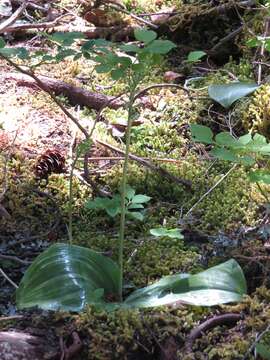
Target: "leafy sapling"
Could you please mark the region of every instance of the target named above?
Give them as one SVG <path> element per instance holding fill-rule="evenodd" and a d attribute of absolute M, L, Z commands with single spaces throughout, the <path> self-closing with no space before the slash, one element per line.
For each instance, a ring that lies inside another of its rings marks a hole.
<path fill-rule="evenodd" d="M 125 139 L 125 153 L 120 197 L 117 201 L 113 211 L 120 214 L 118 265 L 111 259 L 89 249 L 73 245 L 63 244 L 56 244 L 51 246 L 37 258 L 26 272 L 16 293 L 17 304 L 19 308 L 38 306 L 44 309 L 81 311 L 87 304 L 97 305 L 102 308 L 108 310 L 119 308 L 135 308 L 165 305 L 181 301 L 188 304 L 199 305 L 212 305 L 230 302 L 240 301 L 246 292 L 246 284 L 244 274 L 236 261 L 231 260 L 197 274 L 178 274 L 165 277 L 153 284 L 144 288 L 136 290 L 124 300 L 122 296 L 123 288 L 123 255 L 126 215 L 134 211 L 139 213 L 143 206 L 150 199 L 144 195 L 136 195 L 134 190 L 127 185 L 131 126 L 135 117 L 134 104 L 139 91 L 139 87 L 152 67 L 159 63 L 162 57 L 176 46 L 168 40 L 158 40 L 156 32 L 144 30 L 135 30 L 135 38 L 141 44 L 124 45 L 117 49 L 115 45 L 102 40 L 85 42 L 77 52 L 75 58 L 82 56 L 93 61 L 97 64 L 96 71 L 109 74 L 114 80 L 124 79 L 126 83 L 128 122 Z M 104 208 L 107 212 L 107 205 L 96 200 L 95 206 Z M 106 301 L 113 294 L 118 301 L 113 303 Z M 174 229 L 167 229 L 166 233 L 172 235 Z M 66 47 L 63 41 L 60 50 Z M 63 35 L 58 35 L 58 41 Z"/>

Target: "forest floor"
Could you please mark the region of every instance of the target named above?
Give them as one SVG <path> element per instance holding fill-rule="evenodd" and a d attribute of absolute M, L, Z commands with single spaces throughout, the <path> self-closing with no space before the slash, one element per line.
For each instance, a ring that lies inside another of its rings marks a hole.
<path fill-rule="evenodd" d="M 88 306 L 82 313 L 45 311 L 37 309 L 21 310 L 16 309 L 15 289 L 29 266 L 40 253 L 56 242 L 68 242 L 69 169 L 71 152 L 83 137 L 80 131 L 49 95 L 4 60 L 0 60 L 0 165 L 3 170 L 0 174 L 0 355 L 7 360 L 9 354 L 2 348 L 1 339 L 8 333 L 15 331 L 25 351 L 29 350 L 24 359 L 91 359 L 96 360 L 119 359 L 158 359 L 163 360 L 186 359 L 261 359 L 255 350 L 257 343 L 269 345 L 270 301 L 269 206 L 254 184 L 248 181 L 246 168 L 239 164 L 214 190 L 205 195 L 231 169 L 232 164 L 210 158 L 209 147 L 193 142 L 188 125 L 195 123 L 210 126 L 214 133 L 228 131 L 237 137 L 249 132 L 262 132 L 269 141 L 270 100 L 269 69 L 269 51 L 258 46 L 252 49 L 245 44 L 256 35 L 268 35 L 266 16 L 268 9 L 260 3 L 232 1 L 211 2 L 147 1 L 140 0 L 124 1 L 126 12 L 132 11 L 133 17 L 114 8 L 115 2 L 95 10 L 84 2 L 61 0 L 47 6 L 45 1 L 32 2 L 41 9 L 30 7 L 16 24 L 54 21 L 67 13 L 72 17 L 70 21 L 64 21 L 47 31 L 82 31 L 90 37 L 105 37 L 111 41 L 134 42 L 131 28 L 146 25 L 134 18 L 134 14 L 153 13 L 147 17 L 161 37 L 174 41 L 178 45 L 161 65 L 148 74 L 142 88 L 158 83 L 173 83 L 181 86 L 173 88 L 162 86 L 145 93 L 138 101 L 139 115 L 132 127 L 130 152 L 135 156 L 130 163 L 128 183 L 139 194 L 150 196 L 143 221 L 128 220 L 124 253 L 125 282 L 127 289 L 145 286 L 164 276 L 179 273 L 196 273 L 232 258 L 240 264 L 247 280 L 248 292 L 241 303 L 208 307 L 195 307 L 177 303 L 173 306 L 141 310 L 124 310 L 108 313 Z M 118 192 L 121 179 L 127 112 L 121 107 L 116 109 L 106 106 L 99 117 L 94 135 L 96 140 L 88 156 L 88 171 L 91 179 L 87 179 L 83 159 L 79 158 L 74 177 L 73 234 L 74 244 L 87 247 L 117 259 L 118 217 L 110 218 L 105 212 L 86 209 L 86 201 L 104 192 L 114 194 Z M 79 119 L 85 129 L 91 129 L 100 107 L 96 96 L 103 94 L 103 106 L 110 97 L 125 93 L 125 80 L 112 81 L 108 75 L 95 72 L 93 64 L 85 59 L 72 60 L 68 57 L 56 63 L 41 64 L 34 73 L 59 81 L 56 86 L 64 82 L 72 86 L 63 93 L 54 88 L 57 98 L 72 115 Z M 210 84 L 222 84 L 234 81 L 258 81 L 258 77 L 264 85 L 254 93 L 236 103 L 229 112 L 209 98 L 207 89 Z M 31 30 L 9 31 L 2 34 L 8 46 L 55 52 L 48 39 L 33 26 Z M 161 227 L 180 230 L 185 238 L 152 237 L 150 229 Z M 93 106 L 84 106 L 81 96 L 74 102 L 74 86 L 94 95 Z M 18 7 L 17 1 L 8 1 L 5 9 L 0 3 L 0 15 L 15 11 Z M 187 62 L 188 53 L 205 50 L 206 56 L 195 62 Z M 60 154 L 66 165 L 54 162 L 54 154 Z M 30 64 L 18 58 L 16 62 L 24 68 Z M 270 185 L 262 185 L 264 191 L 269 197 Z M 230 35 L 242 26 L 236 36 Z M 269 160 L 262 164 L 269 169 Z M 50 172 L 48 168 L 50 162 L 54 164 Z M 22 341 L 22 334 L 30 337 Z"/>

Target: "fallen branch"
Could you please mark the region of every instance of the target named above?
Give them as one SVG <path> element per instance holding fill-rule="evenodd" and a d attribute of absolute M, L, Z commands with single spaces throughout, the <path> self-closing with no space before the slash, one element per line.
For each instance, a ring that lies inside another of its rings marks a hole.
<path fill-rule="evenodd" d="M 17 20 L 27 7 L 28 3 L 27 1 L 26 1 L 22 3 L 22 4 L 7 20 L 3 21 L 0 25 L 0 34 L 8 31 L 6 30 Z"/>
<path fill-rule="evenodd" d="M 15 256 L 10 255 L 6 255 L 0 254 L 0 259 L 14 261 L 19 263 L 23 265 L 28 265 L 32 263 L 29 261 L 23 260 Z"/>
<path fill-rule="evenodd" d="M 35 86 L 41 88 L 43 91 L 46 86 L 46 92 L 50 91 L 57 95 L 63 95 L 67 97 L 72 105 L 79 105 L 94 109 L 95 110 L 100 110 L 106 103 L 111 109 L 116 109 L 123 105 L 123 102 L 118 100 L 113 97 L 104 95 L 99 93 L 92 92 L 83 88 L 72 85 L 60 80 L 57 80 L 46 76 L 36 75 L 39 80 L 39 82 L 28 73 L 26 74 L 9 73 L 2 76 L 5 78 L 12 79 L 17 81 L 18 85 L 33 87 Z M 41 81 L 43 88 L 39 85 Z"/>
<path fill-rule="evenodd" d="M 0 29 L 0 33 L 3 32 L 8 33 L 22 31 L 36 29 L 44 29 L 53 28 L 60 24 L 59 23 L 64 17 L 71 16 L 71 14 L 65 14 L 58 17 L 54 20 L 49 22 L 35 23 L 20 24 L 16 24 L 12 26 L 9 25 L 5 27 L 4 31 L 1 31 L 1 27 Z"/>
<path fill-rule="evenodd" d="M 234 324 L 243 318 L 240 314 L 231 313 L 227 313 L 229 314 L 224 314 L 212 317 L 213 318 L 208 319 L 204 322 L 194 329 L 192 330 L 187 339 L 186 342 L 185 349 L 187 353 L 192 352 L 192 349 L 193 345 L 197 338 L 202 337 L 203 333 L 217 326 Z"/>

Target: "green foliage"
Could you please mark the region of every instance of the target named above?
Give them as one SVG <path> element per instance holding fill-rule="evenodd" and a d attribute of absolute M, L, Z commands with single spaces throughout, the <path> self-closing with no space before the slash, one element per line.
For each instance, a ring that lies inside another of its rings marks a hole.
<path fill-rule="evenodd" d="M 259 86 L 255 83 L 236 82 L 236 83 L 225 84 L 217 85 L 211 85 L 208 87 L 208 91 L 210 98 L 214 100 L 227 109 L 236 101 L 249 94 L 255 91 Z"/>
<path fill-rule="evenodd" d="M 206 55 L 208 55 L 203 51 L 193 51 L 189 53 L 187 58 L 187 62 L 191 63 L 195 63 L 199 61 Z"/>
<path fill-rule="evenodd" d="M 126 200 L 125 208 L 126 210 L 126 215 L 131 218 L 136 219 L 142 221 L 144 217 L 142 211 L 144 208 L 144 204 L 150 201 L 151 198 L 145 195 L 135 194 L 135 190 L 130 187 L 127 187 Z M 105 210 L 108 215 L 112 217 L 121 214 L 121 198 L 118 193 L 111 198 L 104 198 L 98 197 L 93 200 L 87 202 L 85 206 L 88 210 L 89 209 Z"/>
<path fill-rule="evenodd" d="M 259 134 L 255 134 L 252 138 L 252 134 L 247 134 L 242 136 L 237 139 L 228 132 L 223 132 L 216 135 L 214 139 L 213 134 L 210 128 L 202 125 L 191 125 L 191 131 L 193 140 L 197 142 L 201 142 L 214 145 L 214 146 L 210 152 L 213 156 L 221 160 L 229 161 L 241 164 L 248 166 L 254 165 L 257 159 L 263 156 L 270 156 L 270 145 L 267 141 L 265 137 Z"/>
<path fill-rule="evenodd" d="M 141 289 L 136 290 L 122 302 L 109 302 L 109 298 L 117 299 L 120 269 L 111 259 L 91 250 L 73 245 L 61 244 L 55 244 L 41 254 L 33 263 L 26 272 L 16 293 L 18 308 L 24 308 L 38 306 L 42 309 L 80 311 L 88 304 L 96 305 L 102 309 L 111 310 L 118 308 L 134 308 L 160 306 L 179 301 L 183 301 L 188 304 L 208 306 L 225 303 L 239 301 L 246 292 L 246 284 L 242 270 L 236 261 L 231 260 L 195 275 L 180 274 L 164 277 L 156 283 Z"/>
<path fill-rule="evenodd" d="M 258 344 L 257 342 L 255 349 L 256 349 L 256 353 L 262 357 L 262 359 L 269 360 L 270 360 L 270 347 L 265 345 L 265 344 L 259 342 Z"/>
<path fill-rule="evenodd" d="M 184 237 L 181 233 L 179 229 L 175 229 L 159 228 L 153 228 L 155 229 L 150 229 L 150 233 L 154 236 L 157 237 L 167 237 L 175 239 L 183 239 Z"/>

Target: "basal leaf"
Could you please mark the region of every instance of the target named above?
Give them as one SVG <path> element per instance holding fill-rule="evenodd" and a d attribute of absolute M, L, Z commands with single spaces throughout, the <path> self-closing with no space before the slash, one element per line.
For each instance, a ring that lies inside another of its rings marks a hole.
<path fill-rule="evenodd" d="M 27 308 L 37 306 L 43 309 L 54 310 L 81 311 L 86 305 L 102 301 L 101 297 L 104 291 L 104 295 L 117 294 L 120 272 L 118 267 L 111 259 L 89 249 L 73 245 L 63 244 L 59 243 L 51 246 L 36 259 L 28 269 L 23 277 L 16 294 L 16 300 L 18 308 Z"/>
<path fill-rule="evenodd" d="M 149 307 L 165 305 L 180 302 L 193 305 L 208 306 L 232 302 L 239 302 L 247 291 L 245 278 L 241 268 L 235 260 L 230 260 L 226 262 L 194 275 L 180 274 L 165 277 L 152 285 L 146 287 L 135 291 L 125 300 L 125 304 L 131 307 Z"/>
<path fill-rule="evenodd" d="M 190 124 L 192 139 L 193 137 L 193 141 L 209 144 L 212 144 L 213 142 L 213 134 L 212 130 L 208 127 L 204 126 L 205 125 L 192 124 L 191 126 Z"/>
<path fill-rule="evenodd" d="M 235 83 L 216 85 L 211 85 L 208 87 L 208 91 L 210 98 L 214 100 L 227 109 L 228 108 L 236 101 L 249 94 L 253 92 L 259 87 L 256 83 L 236 82 Z"/>

